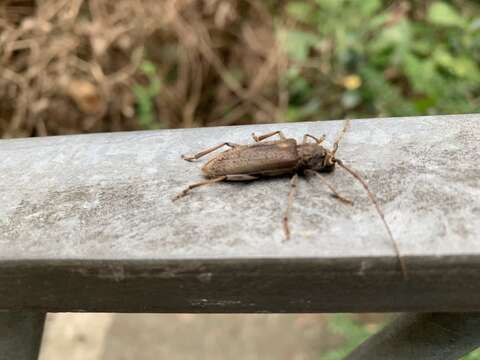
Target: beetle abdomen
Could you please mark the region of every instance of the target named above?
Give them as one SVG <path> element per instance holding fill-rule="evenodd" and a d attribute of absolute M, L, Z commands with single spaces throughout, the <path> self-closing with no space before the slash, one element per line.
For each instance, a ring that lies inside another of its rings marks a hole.
<path fill-rule="evenodd" d="M 226 151 L 219 154 L 210 160 L 203 166 L 202 170 L 207 177 L 211 178 L 224 175 L 243 174 L 270 176 L 278 175 L 284 173 L 289 173 L 295 171 L 299 158 L 295 139 L 287 139 L 283 140 L 270 142 L 263 142 L 251 145 L 242 145 Z"/>

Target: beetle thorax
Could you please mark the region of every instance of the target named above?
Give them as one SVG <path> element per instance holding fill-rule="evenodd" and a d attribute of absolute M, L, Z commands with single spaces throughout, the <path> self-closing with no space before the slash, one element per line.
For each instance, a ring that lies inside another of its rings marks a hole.
<path fill-rule="evenodd" d="M 333 155 L 326 149 L 320 145 L 316 144 L 303 144 L 298 146 L 298 152 L 300 159 L 299 166 L 299 170 L 310 169 L 316 171 L 332 171 L 335 165 L 335 160 Z"/>

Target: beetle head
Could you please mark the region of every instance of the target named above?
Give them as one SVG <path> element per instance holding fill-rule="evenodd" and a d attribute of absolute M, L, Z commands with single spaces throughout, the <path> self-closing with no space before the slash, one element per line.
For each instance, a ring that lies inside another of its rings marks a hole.
<path fill-rule="evenodd" d="M 301 159 L 300 166 L 303 169 L 310 169 L 316 171 L 328 172 L 333 170 L 335 165 L 336 160 L 334 153 L 329 151 L 323 147 L 317 144 L 304 144 L 299 146 L 299 154 Z"/>

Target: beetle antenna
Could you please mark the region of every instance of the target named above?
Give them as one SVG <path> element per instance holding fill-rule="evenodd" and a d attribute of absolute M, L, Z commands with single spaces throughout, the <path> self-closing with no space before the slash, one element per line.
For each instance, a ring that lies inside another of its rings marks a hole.
<path fill-rule="evenodd" d="M 349 127 L 350 123 L 350 119 L 347 119 L 342 129 L 337 136 L 337 137 L 333 145 L 333 149 L 332 153 L 334 156 L 338 148 L 340 142 L 343 138 Z"/>
<path fill-rule="evenodd" d="M 394 250 L 399 261 L 402 273 L 405 279 L 407 279 L 407 274 L 406 265 L 402 256 L 401 255 L 399 247 L 392 234 L 390 228 L 387 223 L 383 212 L 380 207 L 380 206 L 372 192 L 370 191 L 366 182 L 362 178 L 359 174 L 349 167 L 344 164 L 340 159 L 335 159 L 337 164 L 344 169 L 359 181 L 366 191 L 370 199 L 374 205 L 387 231 L 391 241 L 393 245 Z"/>

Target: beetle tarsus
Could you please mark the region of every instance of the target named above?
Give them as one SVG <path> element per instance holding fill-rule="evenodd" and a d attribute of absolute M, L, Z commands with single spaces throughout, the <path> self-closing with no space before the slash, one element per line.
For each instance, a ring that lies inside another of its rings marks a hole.
<path fill-rule="evenodd" d="M 187 195 L 188 192 L 184 190 L 185 191 L 183 191 L 175 196 L 175 197 L 172 198 L 172 202 L 173 202 Z"/>
<path fill-rule="evenodd" d="M 278 135 L 282 141 L 287 139 L 285 135 L 284 135 L 282 131 L 273 131 L 259 136 L 254 135 L 256 134 L 254 133 L 251 134 L 251 135 L 255 142 L 260 142 L 266 139 L 275 135 Z"/>
<path fill-rule="evenodd" d="M 181 155 L 181 158 L 186 161 L 190 162 L 194 162 L 192 161 L 196 160 L 194 156 Z"/>

